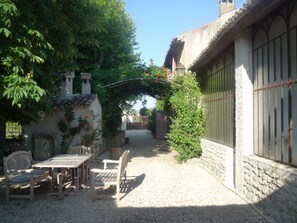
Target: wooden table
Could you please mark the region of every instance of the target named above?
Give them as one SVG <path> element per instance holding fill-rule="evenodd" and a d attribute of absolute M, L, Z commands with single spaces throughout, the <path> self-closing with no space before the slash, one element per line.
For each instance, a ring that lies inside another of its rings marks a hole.
<path fill-rule="evenodd" d="M 73 177 L 75 185 L 75 191 L 77 192 L 79 189 L 79 184 L 80 174 L 78 170 L 80 167 L 82 170 L 82 183 L 86 183 L 89 173 L 88 172 L 90 160 L 91 159 L 93 155 L 91 154 L 85 154 L 81 155 L 75 154 L 63 154 L 56 156 L 44 161 L 39 162 L 33 165 L 33 168 L 48 168 L 50 173 L 51 181 L 51 182 L 53 182 L 54 171 L 55 168 L 57 171 L 57 178 L 59 189 L 59 190 L 58 194 L 56 193 L 52 193 L 53 191 L 53 183 L 52 183 L 50 187 L 51 193 L 53 195 L 57 195 L 61 198 L 63 197 L 63 193 L 62 189 L 63 181 L 62 183 L 63 174 L 61 170 L 62 169 L 69 169 L 73 170 Z"/>

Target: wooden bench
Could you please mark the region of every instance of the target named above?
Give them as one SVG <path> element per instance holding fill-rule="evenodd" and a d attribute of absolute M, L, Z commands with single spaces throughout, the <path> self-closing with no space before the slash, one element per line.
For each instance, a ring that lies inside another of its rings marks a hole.
<path fill-rule="evenodd" d="M 103 160 L 104 165 L 104 169 L 91 169 L 91 199 L 94 201 L 101 196 L 107 196 L 105 195 L 97 195 L 96 192 L 97 187 L 101 188 L 109 186 L 115 186 L 116 188 L 116 195 L 112 195 L 112 197 L 116 197 L 118 203 L 120 199 L 120 189 L 121 185 L 126 179 L 126 171 L 128 160 L 129 150 L 126 150 L 119 159 L 120 160 L 109 160 L 107 159 Z M 117 164 L 117 168 L 109 169 L 109 164 Z"/>
<path fill-rule="evenodd" d="M 49 179 L 49 175 L 48 171 L 40 169 L 32 169 L 32 156 L 31 151 L 18 151 L 13 153 L 6 157 L 3 157 L 4 173 L 5 177 L 6 193 L 6 200 L 9 200 L 9 198 L 29 198 L 32 202 L 34 199 L 34 187 L 35 183 L 39 182 L 47 178 Z M 26 185 L 30 185 L 30 195 L 16 195 L 10 194 L 10 187 L 13 186 L 17 186 L 17 185 L 21 186 Z"/>

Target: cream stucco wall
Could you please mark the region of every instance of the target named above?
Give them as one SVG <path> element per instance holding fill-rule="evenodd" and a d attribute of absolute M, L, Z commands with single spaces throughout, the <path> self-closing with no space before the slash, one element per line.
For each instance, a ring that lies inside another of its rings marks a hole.
<path fill-rule="evenodd" d="M 54 110 L 52 114 L 46 114 L 44 118 L 39 118 L 38 122 L 33 122 L 29 125 L 24 127 L 24 133 L 27 137 L 27 150 L 33 151 L 33 157 L 34 155 L 34 136 L 39 135 L 50 135 L 54 139 L 54 143 L 55 151 L 54 155 L 62 153 L 60 146 L 62 139 L 60 130 L 58 128 L 58 122 L 60 118 L 64 116 L 65 111 L 62 109 Z M 102 120 L 102 109 L 101 105 L 99 101 L 96 96 L 96 98 L 89 106 L 81 107 L 74 108 L 75 115 L 75 119 L 76 119 L 82 115 L 89 114 L 92 112 L 97 119 L 95 120 Z M 81 139 L 81 135 L 76 135 L 72 141 L 70 146 L 80 145 Z M 94 129 L 98 128 L 102 129 L 101 121 L 95 121 L 93 124 Z M 102 143 L 102 134 L 100 134 L 97 140 L 99 144 Z M 78 125 L 78 120 L 74 120 L 72 124 L 74 126 Z"/>
<path fill-rule="evenodd" d="M 182 41 L 183 43 L 184 41 L 184 46 L 181 53 L 180 58 L 175 58 L 177 59 L 176 63 L 178 64 L 180 63 L 186 67 L 187 68 L 192 64 L 197 57 L 208 45 L 210 41 L 215 35 L 218 31 L 225 23 L 229 18 L 233 16 L 236 11 L 232 11 L 223 15 L 218 19 L 205 25 L 198 28 L 185 33 L 177 37 L 177 39 Z"/>

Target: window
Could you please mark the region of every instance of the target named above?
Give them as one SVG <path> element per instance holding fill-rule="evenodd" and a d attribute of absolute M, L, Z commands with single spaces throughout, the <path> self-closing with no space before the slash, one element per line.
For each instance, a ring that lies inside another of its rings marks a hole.
<path fill-rule="evenodd" d="M 287 15 L 287 9 L 273 17 L 254 29 L 253 50 L 254 100 L 254 153 L 260 156 L 287 164 L 293 165 L 297 166 L 297 85 L 296 52 L 297 48 L 296 45 L 297 28 L 296 19 L 297 14 L 296 7 L 292 10 L 288 10 L 292 13 Z"/>
<path fill-rule="evenodd" d="M 203 98 L 204 107 L 205 105 L 206 122 L 204 138 L 208 139 L 212 141 L 232 147 L 234 146 L 234 64 L 233 59 L 231 53 L 225 53 L 216 63 L 206 68 L 205 67 L 202 84 Z"/>
<path fill-rule="evenodd" d="M 18 139 L 21 134 L 22 130 L 22 128 L 18 123 L 12 122 L 7 122 L 6 125 L 6 139 Z"/>

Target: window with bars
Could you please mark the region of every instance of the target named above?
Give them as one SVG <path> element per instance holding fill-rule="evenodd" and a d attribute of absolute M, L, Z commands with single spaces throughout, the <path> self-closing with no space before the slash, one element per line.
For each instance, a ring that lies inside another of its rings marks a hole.
<path fill-rule="evenodd" d="M 19 138 L 20 134 L 21 136 L 22 130 L 22 126 L 15 122 L 7 122 L 6 125 L 6 139 L 15 139 Z"/>
<path fill-rule="evenodd" d="M 297 166 L 297 70 L 297 61 L 296 57 L 297 53 L 297 7 L 295 2 L 295 7 L 291 6 L 254 28 L 253 51 L 254 101 L 254 153 L 260 156 L 287 164 Z"/>
<path fill-rule="evenodd" d="M 205 109 L 206 120 L 204 138 L 208 139 L 212 141 L 232 147 L 234 146 L 234 61 L 231 53 L 226 53 L 215 63 L 204 69 L 204 78 L 202 82 L 203 96 L 203 101 Z"/>

